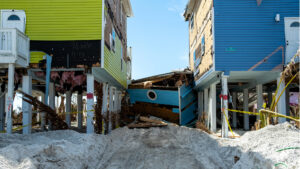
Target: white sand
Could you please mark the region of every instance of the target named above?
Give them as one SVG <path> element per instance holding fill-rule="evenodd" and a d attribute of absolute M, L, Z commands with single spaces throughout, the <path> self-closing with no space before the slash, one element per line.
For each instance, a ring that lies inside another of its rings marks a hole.
<path fill-rule="evenodd" d="M 185 127 L 171 126 L 164 128 L 138 129 L 130 130 L 126 128 L 121 128 L 114 131 L 109 136 L 81 134 L 71 130 L 39 133 L 26 136 L 16 134 L 12 135 L 0 134 L 0 168 L 10 169 L 21 168 L 47 168 L 56 169 L 60 168 L 83 169 L 89 168 L 94 169 L 133 169 L 137 168 L 170 169 L 196 169 L 240 168 L 244 169 L 251 168 L 275 168 L 275 163 L 284 162 L 277 168 L 299 168 L 300 164 L 300 149 L 293 149 L 276 152 L 278 149 L 289 147 L 300 147 L 300 131 L 287 123 L 274 126 L 270 126 L 258 131 L 248 132 L 238 139 L 222 139 L 202 132 L 196 129 L 190 129 Z M 235 165 L 234 160 L 234 155 L 241 158 Z"/>

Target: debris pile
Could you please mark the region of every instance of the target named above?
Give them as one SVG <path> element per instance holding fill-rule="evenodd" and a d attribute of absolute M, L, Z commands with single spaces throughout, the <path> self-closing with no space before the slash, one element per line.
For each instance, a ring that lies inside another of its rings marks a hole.
<path fill-rule="evenodd" d="M 152 119 L 145 117 L 142 116 L 137 118 L 139 119 L 135 121 L 127 126 L 127 127 L 131 129 L 136 128 L 142 128 L 159 127 L 164 127 L 168 125 L 168 124 L 162 121 L 154 119 Z"/>
<path fill-rule="evenodd" d="M 0 168 L 12 169 L 31 168 L 41 168 L 45 169 L 60 168 L 80 169 L 85 168 L 99 168 L 103 169 L 108 168 L 144 168 L 155 169 L 159 168 L 190 169 L 214 169 L 218 168 L 249 169 L 255 168 L 266 169 L 282 167 L 283 168 L 297 168 L 300 164 L 299 158 L 300 154 L 300 145 L 299 138 L 300 130 L 287 123 L 283 123 L 275 126 L 271 125 L 257 131 L 251 131 L 236 139 L 223 139 L 216 136 L 210 135 L 197 129 L 176 126 L 170 124 L 163 128 L 135 129 L 129 129 L 126 127 L 116 129 L 110 135 L 82 134 L 69 130 L 64 130 L 37 133 L 30 135 L 24 135 L 16 134 L 12 135 L 4 134 L 0 134 Z"/>
<path fill-rule="evenodd" d="M 175 71 L 168 73 L 149 77 L 137 80 L 133 80 L 129 86 L 127 91 L 129 94 L 131 106 L 126 105 L 122 105 L 122 108 L 129 109 L 129 113 L 126 114 L 130 115 L 155 116 L 167 121 L 178 124 L 187 123 L 194 119 L 195 117 L 194 111 L 195 109 L 196 96 L 192 90 L 193 84 L 194 86 L 193 72 L 188 69 L 181 71 Z"/>
<path fill-rule="evenodd" d="M 52 130 L 61 130 L 68 129 L 68 126 L 61 118 L 56 112 L 56 111 L 51 108 L 40 101 L 36 98 L 21 91 L 17 91 L 23 95 L 23 100 L 28 103 L 34 106 L 34 110 L 35 109 L 39 112 L 45 112 L 46 114 L 46 118 L 47 120 L 48 118 L 52 125 Z"/>

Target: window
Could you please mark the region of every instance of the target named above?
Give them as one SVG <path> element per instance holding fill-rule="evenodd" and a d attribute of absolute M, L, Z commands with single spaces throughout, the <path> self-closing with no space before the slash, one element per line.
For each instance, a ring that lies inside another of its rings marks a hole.
<path fill-rule="evenodd" d="M 201 42 L 201 56 L 204 56 L 205 52 L 205 36 L 203 36 Z"/>
<path fill-rule="evenodd" d="M 13 21 L 20 20 L 19 16 L 15 15 L 10 15 L 8 18 L 9 21 Z"/>
<path fill-rule="evenodd" d="M 150 89 L 147 93 L 148 100 L 149 99 L 153 101 L 157 99 L 157 95 L 155 91 L 151 90 Z"/>
<path fill-rule="evenodd" d="M 196 59 L 196 51 L 195 49 L 193 54 L 194 62 Z"/>
<path fill-rule="evenodd" d="M 123 53 L 123 47 L 121 47 L 121 71 L 124 72 L 124 66 Z"/>
<path fill-rule="evenodd" d="M 112 28 L 112 33 L 110 35 L 110 47 L 113 52 L 115 52 L 115 40 L 116 36 L 114 28 Z"/>
<path fill-rule="evenodd" d="M 291 23 L 290 27 L 299 27 L 300 26 L 299 22 L 295 22 Z"/>
<path fill-rule="evenodd" d="M 190 24 L 191 29 L 193 29 L 194 25 L 194 12 L 191 17 Z"/>

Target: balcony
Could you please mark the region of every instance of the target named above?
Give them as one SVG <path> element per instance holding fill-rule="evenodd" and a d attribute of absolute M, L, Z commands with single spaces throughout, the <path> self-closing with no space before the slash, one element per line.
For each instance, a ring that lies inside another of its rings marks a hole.
<path fill-rule="evenodd" d="M 7 68 L 9 63 L 13 63 L 17 67 L 26 67 L 29 65 L 30 57 L 30 49 L 29 51 L 30 42 L 29 38 L 23 33 L 21 32 L 17 29 L 0 29 L 0 68 Z"/>

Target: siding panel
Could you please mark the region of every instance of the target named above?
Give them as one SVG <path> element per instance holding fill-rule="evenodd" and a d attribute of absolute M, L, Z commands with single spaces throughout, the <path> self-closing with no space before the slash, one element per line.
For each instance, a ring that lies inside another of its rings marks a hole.
<path fill-rule="evenodd" d="M 124 61 L 123 64 L 124 69 L 125 70 L 121 71 L 121 42 L 118 37 L 117 35 L 116 37 L 116 41 L 115 52 L 114 52 L 107 48 L 107 47 L 105 44 L 104 51 L 104 69 L 112 76 L 123 86 L 126 88 L 127 88 L 127 78 L 126 74 L 127 70 L 126 69 L 126 65 Z M 124 49 L 122 50 L 127 50 L 125 49 Z"/>
<path fill-rule="evenodd" d="M 26 26 L 26 33 L 30 38 L 31 40 L 48 41 L 80 40 L 102 40 L 102 0 L 33 0 L 1 0 L 1 4 L 0 9 L 8 9 L 25 10 L 27 23 Z"/>
<path fill-rule="evenodd" d="M 215 18 L 215 43 L 216 47 L 215 50 L 216 57 L 215 61 L 217 71 L 224 71 L 228 73 L 231 71 L 246 71 L 277 49 L 277 48 L 281 46 L 285 47 L 284 17 L 292 17 L 299 16 L 299 0 L 263 0 L 261 5 L 257 6 L 256 0 L 214 0 Z M 253 70 L 262 71 L 270 71 L 283 62 L 282 55 L 282 51 L 280 50 L 265 62 Z M 278 12 L 280 15 L 280 22 L 275 22 L 275 16 Z"/>

